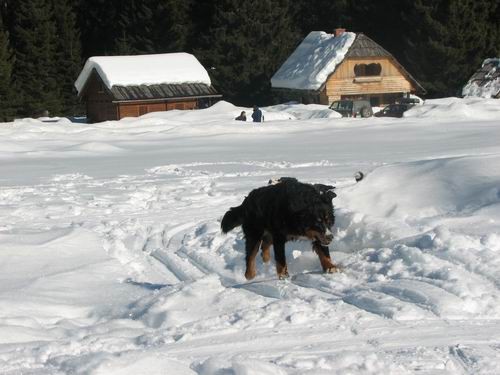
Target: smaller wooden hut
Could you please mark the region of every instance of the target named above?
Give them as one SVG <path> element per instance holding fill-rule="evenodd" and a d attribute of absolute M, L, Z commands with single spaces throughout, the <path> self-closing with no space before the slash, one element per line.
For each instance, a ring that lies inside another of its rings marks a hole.
<path fill-rule="evenodd" d="M 425 90 L 404 68 L 391 54 L 364 34 L 348 32 L 343 29 L 336 29 L 334 34 L 316 31 L 312 32 L 307 36 L 273 76 L 270 82 L 274 90 L 281 91 L 284 99 L 321 104 L 329 104 L 336 100 L 345 99 L 368 99 L 374 107 L 392 103 L 399 98 L 411 94 L 424 94 Z"/>
<path fill-rule="evenodd" d="M 163 111 L 174 109 L 191 109 L 204 108 L 211 105 L 221 97 L 213 87 L 207 72 L 194 55 L 184 53 L 172 53 L 168 54 L 139 55 L 131 56 L 101 56 L 89 58 L 75 83 L 79 98 L 85 102 L 88 122 L 92 123 L 140 116 L 150 112 Z"/>
<path fill-rule="evenodd" d="M 462 93 L 463 97 L 474 97 L 493 98 L 500 99 L 500 58 L 489 58 L 484 60 L 480 69 L 475 72 L 463 88 Z"/>

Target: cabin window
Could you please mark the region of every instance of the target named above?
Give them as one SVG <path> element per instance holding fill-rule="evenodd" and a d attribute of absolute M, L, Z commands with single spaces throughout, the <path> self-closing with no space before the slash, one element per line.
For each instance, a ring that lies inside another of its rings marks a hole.
<path fill-rule="evenodd" d="M 356 64 L 354 68 L 354 73 L 356 77 L 373 76 L 380 76 L 381 72 L 381 65 L 377 63 L 373 63 L 369 64 Z"/>

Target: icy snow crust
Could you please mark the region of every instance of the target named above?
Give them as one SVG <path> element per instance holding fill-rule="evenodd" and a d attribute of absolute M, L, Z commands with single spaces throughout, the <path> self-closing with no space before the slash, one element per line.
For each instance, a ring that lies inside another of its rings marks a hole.
<path fill-rule="evenodd" d="M 355 39 L 356 34 L 351 32 L 346 32 L 337 37 L 333 35 L 323 32 L 316 31 L 308 33 L 308 35 L 274 75 L 271 80 L 272 87 L 277 88 L 284 88 L 304 90 L 317 90 L 325 83 L 329 75 L 333 73 L 338 65 L 343 61 L 345 55 Z"/>
<path fill-rule="evenodd" d="M 92 71 L 96 69 L 106 86 L 110 89 L 115 86 L 162 84 L 202 83 L 208 85 L 212 85 L 207 72 L 195 56 L 187 53 L 170 53 L 168 54 L 134 55 L 135 56 L 97 56 L 89 58 L 86 62 L 83 69 L 75 83 L 75 87 L 79 93 L 84 86 Z"/>
<path fill-rule="evenodd" d="M 263 108 L 267 121 L 257 125 L 232 120 L 244 109 L 223 101 L 206 110 L 151 113 L 143 117 L 88 125 L 27 119 L 0 125 L 0 374 L 238 374 L 496 374 L 500 365 L 500 252 L 500 112 L 492 110 L 492 101 L 451 99 L 426 102 L 413 116 L 401 119 L 330 118 L 326 107 L 288 104 Z M 343 273 L 323 275 L 317 257 L 306 242 L 290 242 L 286 248 L 291 280 L 277 281 L 273 264 L 267 266 L 258 261 L 258 277 L 250 283 L 244 279 L 244 239 L 240 229 L 221 235 L 219 219 L 229 207 L 239 204 L 250 190 L 277 176 L 294 176 L 305 181 L 337 185 L 335 241 L 331 246 L 333 259 L 343 267 Z M 358 169 L 367 173 L 364 180 L 356 184 L 352 176 Z M 451 116 L 450 107 L 463 109 L 469 116 Z"/>

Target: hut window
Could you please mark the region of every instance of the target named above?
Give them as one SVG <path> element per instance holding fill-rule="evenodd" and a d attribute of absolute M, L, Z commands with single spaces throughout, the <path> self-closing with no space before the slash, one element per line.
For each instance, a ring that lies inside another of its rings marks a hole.
<path fill-rule="evenodd" d="M 373 63 L 369 64 L 356 64 L 354 68 L 354 73 L 356 77 L 371 76 L 380 76 L 381 72 L 381 65 L 377 63 Z"/>

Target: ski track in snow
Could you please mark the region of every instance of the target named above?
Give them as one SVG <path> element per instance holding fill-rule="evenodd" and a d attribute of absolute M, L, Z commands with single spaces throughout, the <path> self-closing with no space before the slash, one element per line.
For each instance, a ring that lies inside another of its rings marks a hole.
<path fill-rule="evenodd" d="M 322 275 L 308 244 L 300 243 L 286 247 L 301 249 L 304 260 L 297 265 L 290 259 L 293 275 L 290 280 L 276 281 L 273 266 L 260 266 L 257 281 L 246 282 L 242 277 L 244 244 L 240 230 L 223 237 L 217 220 L 227 207 L 238 202 L 240 197 L 223 195 L 219 188 L 219 181 L 243 176 L 201 170 L 197 167 L 215 167 L 208 163 L 195 164 L 162 166 L 148 170 L 144 176 L 122 176 L 113 180 L 96 180 L 84 175 L 59 175 L 39 186 L 2 189 L 0 197 L 4 222 L 12 226 L 29 226 L 33 230 L 47 231 L 67 227 L 83 227 L 102 235 L 104 249 L 128 270 L 130 278 L 123 281 L 148 287 L 155 292 L 154 298 L 147 296 L 121 311 L 116 312 L 115 318 L 101 323 L 110 332 L 127 316 L 145 325 L 131 324 L 125 337 L 101 337 L 93 323 L 76 329 L 76 337 L 84 337 L 78 344 L 73 341 L 75 334 L 66 333 L 55 343 L 29 343 L 21 350 L 3 350 L 0 358 L 9 365 L 3 367 L 3 373 L 13 373 L 22 368 L 38 369 L 41 373 L 77 369 L 81 358 L 87 355 L 94 361 L 102 354 L 139 350 L 150 347 L 182 361 L 210 356 L 216 365 L 202 362 L 191 366 L 200 373 L 210 373 L 209 366 L 238 368 L 233 359 L 249 351 L 261 360 L 296 371 L 335 369 L 341 352 L 346 352 L 394 373 L 409 371 L 431 371 L 473 374 L 483 356 L 499 356 L 499 347 L 475 341 L 474 311 L 467 312 L 467 298 L 475 298 L 473 294 L 462 299 L 438 274 L 432 276 L 417 272 L 391 278 L 389 269 L 407 255 L 433 265 L 437 273 L 444 270 L 498 292 L 498 283 L 494 275 L 470 270 L 456 259 L 415 247 L 410 250 L 404 245 L 377 249 L 361 249 L 355 254 L 333 253 L 343 259 L 344 272 L 332 275 Z M 224 302 L 231 294 L 245 292 L 252 303 L 239 308 L 222 308 L 219 315 L 212 311 L 185 322 L 160 304 L 179 295 L 181 301 L 186 291 L 198 282 L 218 291 L 215 300 Z M 421 360 L 411 360 L 384 343 L 386 336 L 404 343 L 407 330 L 422 330 L 417 346 L 408 342 L 407 352 L 414 352 Z M 244 174 L 246 178 L 259 178 L 264 183 L 268 178 L 279 175 L 279 164 L 269 162 L 256 165 L 264 170 Z M 462 343 L 470 334 L 470 342 L 447 348 L 439 346 L 439 329 L 446 336 L 452 330 L 460 331 Z M 425 321 L 456 319 L 452 324 L 440 323 L 437 328 L 427 329 Z M 314 344 L 301 351 L 300 343 L 304 335 L 314 337 Z M 202 198 L 211 209 L 197 216 L 196 205 Z M 360 340 L 356 339 L 365 328 L 371 331 Z M 489 318 L 498 319 L 500 311 L 497 307 Z M 300 263 L 312 268 L 311 272 L 301 271 Z M 353 182 L 341 181 L 336 185 L 349 187 Z M 434 342 L 429 348 L 421 343 L 427 340 Z M 21 361 L 27 354 L 33 363 Z M 410 325 L 401 325 L 400 321 L 412 321 Z M 322 355 L 323 360 L 313 359 L 314 355 Z M 485 327 L 499 332 L 498 326 Z M 169 214 L 173 203 L 177 209 Z M 153 268 L 156 278 L 149 274 Z M 438 363 L 443 357 L 448 362 Z"/>
<path fill-rule="evenodd" d="M 391 200 L 392 178 L 403 174 L 410 183 L 398 188 L 410 194 L 426 187 L 411 187 L 412 178 L 423 178 L 435 171 L 477 170 L 487 165 L 499 165 L 499 153 L 483 156 L 487 162 L 467 156 L 413 161 L 388 166 L 382 162 L 295 162 L 274 160 L 197 162 L 162 164 L 143 170 L 143 174 L 125 174 L 110 178 L 92 177 L 82 173 L 58 174 L 43 178 L 39 184 L 0 187 L 0 243 L 9 253 L 8 263 L 0 267 L 0 272 L 23 265 L 25 251 L 42 263 L 46 254 L 59 254 L 41 268 L 23 268 L 28 274 L 5 279 L 0 294 L 5 307 L 0 313 L 0 374 L 114 374 L 161 373 L 210 375 L 235 374 L 496 374 L 500 363 L 500 237 L 497 231 L 477 230 L 473 220 L 496 225 L 494 213 L 500 203 L 498 167 L 488 167 L 488 173 L 473 175 L 470 190 L 435 183 L 433 194 L 452 191 L 458 198 L 443 201 L 443 207 L 426 207 L 425 189 L 416 201 Z M 275 278 L 274 261 L 263 265 L 259 255 L 256 280 L 244 280 L 244 239 L 240 228 L 223 236 L 219 220 L 228 208 L 239 204 L 250 189 L 266 184 L 270 178 L 291 174 L 312 182 L 332 183 L 337 186 L 335 237 L 332 256 L 343 272 L 327 275 L 320 272 L 319 261 L 307 242 L 287 243 L 287 256 L 291 277 L 283 282 Z M 371 173 L 358 185 L 351 178 L 328 176 L 316 171 L 364 167 Z M 480 180 L 478 198 L 463 197 L 475 188 Z M 70 290 L 81 287 L 84 303 Z M 80 258 L 70 258 L 79 249 L 85 250 Z"/>

